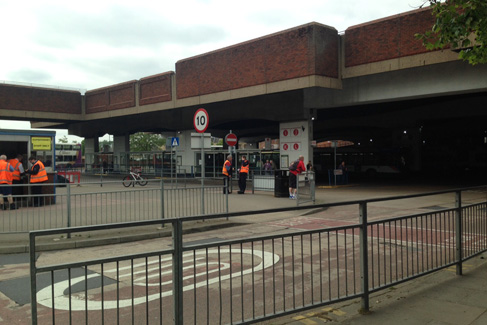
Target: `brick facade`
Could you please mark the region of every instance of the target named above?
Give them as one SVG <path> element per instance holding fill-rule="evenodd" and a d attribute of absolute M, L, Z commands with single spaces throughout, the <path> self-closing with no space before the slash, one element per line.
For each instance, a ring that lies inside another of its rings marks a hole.
<path fill-rule="evenodd" d="M 137 80 L 127 82 L 86 92 L 85 96 L 86 98 L 86 112 L 87 114 L 120 109 L 127 108 L 135 106 L 135 88 Z"/>
<path fill-rule="evenodd" d="M 431 13 L 431 9 L 427 8 L 413 11 L 398 15 L 351 27 L 346 30 L 345 35 L 345 66 L 348 67 L 381 61 L 428 52 L 420 40 L 416 40 L 414 36 L 417 33 L 422 33 L 431 28 L 434 22 L 434 18 Z"/>
<path fill-rule="evenodd" d="M 139 104 L 144 105 L 170 101 L 172 100 L 172 77 L 174 74 L 174 72 L 169 72 L 160 74 L 144 78 L 140 80 L 139 87 Z"/>
<path fill-rule="evenodd" d="M 338 78 L 338 34 L 334 28 L 315 23 L 312 23 L 278 33 L 198 56 L 176 62 L 176 81 L 177 99 L 185 98 L 280 81 L 313 75 L 320 75 L 334 78 Z"/>
<path fill-rule="evenodd" d="M 81 95 L 79 92 L 54 89 L 39 88 L 0 84 L 0 109 L 16 110 L 18 111 L 23 110 L 49 112 L 56 113 L 81 114 Z"/>

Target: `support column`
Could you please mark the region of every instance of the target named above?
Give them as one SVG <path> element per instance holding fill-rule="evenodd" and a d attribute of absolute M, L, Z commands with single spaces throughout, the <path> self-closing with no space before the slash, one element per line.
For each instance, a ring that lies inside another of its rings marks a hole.
<path fill-rule="evenodd" d="M 128 171 L 129 166 L 128 165 L 128 153 L 130 150 L 130 137 L 127 133 L 127 135 L 119 135 L 113 137 L 113 170 L 117 172 L 123 171 L 124 172 Z"/>
<path fill-rule="evenodd" d="M 307 120 L 300 121 L 296 121 L 292 122 L 280 123 L 280 161 L 279 163 L 280 169 L 287 169 L 292 161 L 297 160 L 300 155 L 304 156 L 304 162 L 306 166 L 308 161 L 313 159 L 313 151 L 311 146 L 312 136 L 313 138 L 312 122 Z"/>
<path fill-rule="evenodd" d="M 97 138 L 85 138 L 85 162 L 86 170 L 89 171 L 93 171 L 94 168 L 96 168 L 95 165 L 99 164 L 99 158 L 97 154 L 98 154 L 99 150 L 99 139 Z"/>

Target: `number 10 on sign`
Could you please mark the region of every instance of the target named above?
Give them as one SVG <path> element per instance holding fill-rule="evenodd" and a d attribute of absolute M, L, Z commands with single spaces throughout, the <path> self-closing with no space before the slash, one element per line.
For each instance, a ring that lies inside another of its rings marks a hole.
<path fill-rule="evenodd" d="M 208 114 L 206 110 L 202 108 L 201 108 L 196 111 L 196 112 L 194 116 L 194 126 L 195 130 L 199 133 L 201 133 L 205 132 L 208 127 L 209 119 L 209 118 Z"/>

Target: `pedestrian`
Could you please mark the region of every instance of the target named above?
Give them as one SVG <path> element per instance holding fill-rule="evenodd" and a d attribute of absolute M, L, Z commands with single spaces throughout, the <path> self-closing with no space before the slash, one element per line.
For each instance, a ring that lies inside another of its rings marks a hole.
<path fill-rule="evenodd" d="M 14 169 L 12 183 L 12 193 L 14 197 L 14 202 L 17 203 L 17 208 L 18 206 L 19 208 L 18 203 L 21 199 L 19 196 L 23 194 L 22 182 L 21 180 L 25 173 L 25 171 L 22 164 L 23 159 L 23 155 L 19 153 L 16 157 L 16 158 L 8 160 L 8 161 L 12 166 Z"/>
<path fill-rule="evenodd" d="M 228 155 L 222 169 L 224 184 L 223 194 L 226 194 L 228 189 L 228 194 L 231 194 L 230 187 L 231 178 L 232 174 L 232 162 L 233 158 L 232 155 Z"/>
<path fill-rule="evenodd" d="M 28 159 L 32 166 L 30 169 L 25 172 L 30 175 L 30 182 L 32 185 L 31 190 L 33 197 L 33 206 L 38 207 L 43 205 L 44 201 L 41 197 L 42 189 L 42 183 L 48 182 L 48 177 L 45 168 L 44 164 L 39 160 L 32 156 Z"/>
<path fill-rule="evenodd" d="M 271 171 L 274 170 L 276 170 L 276 168 L 277 170 L 276 165 L 273 160 L 270 160 L 271 167 Z"/>
<path fill-rule="evenodd" d="M 309 180 L 309 173 L 313 171 L 313 168 L 311 160 L 310 159 L 306 166 L 306 174 L 305 181 L 308 182 Z"/>
<path fill-rule="evenodd" d="M 6 210 L 9 208 L 13 211 L 16 207 L 13 201 L 12 194 L 12 177 L 14 170 L 13 166 L 7 162 L 7 158 L 6 155 L 1 155 L 0 158 L 0 203 L 1 209 Z M 7 198 L 8 204 L 5 204 L 4 200 L 4 196 L 8 197 Z"/>
<path fill-rule="evenodd" d="M 312 171 L 312 167 L 313 168 L 311 160 L 309 160 L 308 164 L 306 166 L 306 170 L 308 171 Z"/>
<path fill-rule="evenodd" d="M 266 163 L 264 165 L 265 174 L 267 175 L 271 175 L 272 167 L 272 166 L 269 160 L 266 160 Z"/>
<path fill-rule="evenodd" d="M 297 175 L 301 174 L 304 171 L 306 171 L 306 167 L 304 164 L 304 156 L 300 155 L 298 160 L 292 163 L 289 167 L 289 198 L 292 199 L 297 199 Z"/>
<path fill-rule="evenodd" d="M 241 166 L 239 172 L 239 186 L 240 190 L 237 194 L 244 194 L 246 189 L 246 183 L 249 171 L 249 161 L 247 160 L 245 155 L 243 155 L 241 161 Z"/>
<path fill-rule="evenodd" d="M 339 170 L 340 170 L 341 175 L 338 175 L 338 183 L 343 184 L 348 184 L 348 169 L 345 163 L 345 161 L 342 161 L 337 168 Z"/>

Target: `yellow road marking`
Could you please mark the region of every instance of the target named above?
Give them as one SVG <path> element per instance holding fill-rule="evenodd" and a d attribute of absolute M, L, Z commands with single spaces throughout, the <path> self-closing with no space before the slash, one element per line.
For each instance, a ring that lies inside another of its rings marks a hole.
<path fill-rule="evenodd" d="M 303 324 L 312 325 L 318 324 L 318 323 L 304 316 L 297 316 L 292 318 L 297 321 L 298 321 Z"/>

